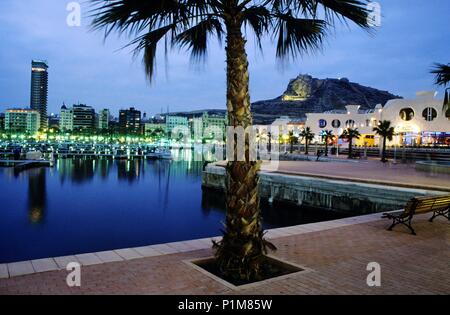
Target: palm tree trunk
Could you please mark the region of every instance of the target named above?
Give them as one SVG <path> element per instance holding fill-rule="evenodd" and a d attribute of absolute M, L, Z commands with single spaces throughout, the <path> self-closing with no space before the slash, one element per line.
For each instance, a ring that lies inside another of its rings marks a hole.
<path fill-rule="evenodd" d="M 305 155 L 308 155 L 308 141 L 306 138 L 305 143 Z"/>
<path fill-rule="evenodd" d="M 247 138 L 245 144 L 245 161 L 228 161 L 226 168 L 226 205 L 227 209 L 224 236 L 221 242 L 215 244 L 217 265 L 223 276 L 243 280 L 259 279 L 260 270 L 266 243 L 263 238 L 258 192 L 258 180 L 259 162 L 249 161 L 249 143 Z M 229 125 L 234 127 L 241 126 L 245 128 L 252 125 L 252 118 L 250 108 L 248 61 L 245 49 L 245 42 L 241 29 L 241 23 L 235 18 L 231 18 L 226 24 L 227 28 L 227 45 L 226 49 L 227 63 L 227 106 Z M 234 144 L 236 153 L 236 140 Z"/>
<path fill-rule="evenodd" d="M 386 158 L 386 137 L 383 137 L 382 155 L 382 162 L 386 162 L 387 161 Z"/>
<path fill-rule="evenodd" d="M 349 138 L 349 145 L 348 158 L 351 159 L 352 157 L 352 138 Z"/>
<path fill-rule="evenodd" d="M 327 156 L 328 156 L 328 141 L 327 140 L 329 139 L 325 139 L 325 151 L 324 155 Z"/>

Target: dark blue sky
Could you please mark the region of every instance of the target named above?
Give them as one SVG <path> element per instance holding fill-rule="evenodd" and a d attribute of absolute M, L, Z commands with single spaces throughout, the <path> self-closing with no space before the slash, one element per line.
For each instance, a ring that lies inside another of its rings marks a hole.
<path fill-rule="evenodd" d="M 206 64 L 190 65 L 189 56 L 183 51 L 172 51 L 166 68 L 163 53 L 159 57 L 156 81 L 150 86 L 147 82 L 139 59 L 133 60 L 129 49 L 119 50 L 128 40 L 113 35 L 104 44 L 102 32 L 89 32 L 89 19 L 83 18 L 81 27 L 69 27 L 66 23 L 66 5 L 71 1 L 57 0 L 0 0 L 0 7 L 0 111 L 13 107 L 25 107 L 29 105 L 30 76 L 30 63 L 32 58 L 49 60 L 49 112 L 58 112 L 62 102 L 69 104 L 80 102 L 99 108 L 109 107 L 114 115 L 121 108 L 134 106 L 150 114 L 158 113 L 169 106 L 171 111 L 211 108 L 225 108 L 225 58 L 223 49 L 213 40 Z M 413 97 L 418 90 L 435 90 L 432 75 L 428 74 L 433 62 L 450 63 L 450 28 L 449 24 L 450 2 L 446 0 L 380 0 L 383 16 L 382 25 L 373 36 L 353 27 L 339 27 L 327 41 L 324 51 L 283 65 L 276 61 L 273 46 L 270 40 L 264 42 L 264 55 L 255 49 L 250 34 L 248 46 L 252 101 L 277 97 L 284 91 L 289 79 L 295 77 L 300 73 L 308 73 L 316 77 L 348 77 L 351 81 L 385 90 L 407 97 Z M 87 15 L 88 6 L 82 2 L 83 16 Z"/>

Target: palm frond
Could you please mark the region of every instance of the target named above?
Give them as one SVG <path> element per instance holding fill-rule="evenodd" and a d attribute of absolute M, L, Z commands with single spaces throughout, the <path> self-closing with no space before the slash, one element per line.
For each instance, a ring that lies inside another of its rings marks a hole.
<path fill-rule="evenodd" d="M 256 42 L 259 48 L 262 49 L 261 42 L 262 37 L 267 34 L 269 26 L 271 15 L 270 11 L 264 6 L 251 6 L 243 11 L 243 20 L 244 24 L 249 25 L 255 34 Z"/>
<path fill-rule="evenodd" d="M 214 29 L 217 36 L 221 36 L 222 30 L 216 19 L 212 21 L 211 17 L 218 15 L 221 1 L 215 0 L 153 0 L 149 1 L 135 0 L 91 0 L 92 6 L 91 17 L 93 17 L 92 28 L 96 30 L 103 29 L 107 38 L 111 32 L 115 31 L 121 34 L 126 32 L 128 36 L 135 36 L 135 39 L 125 46 L 135 45 L 134 52 L 135 57 L 143 50 L 143 62 L 145 66 L 145 72 L 150 82 L 154 74 L 156 53 L 158 44 L 165 36 L 165 45 L 177 42 L 185 46 L 191 38 L 192 56 L 201 56 L 207 47 L 201 30 L 208 31 L 208 24 Z"/>
<path fill-rule="evenodd" d="M 368 1 L 362 0 L 363 1 L 357 0 L 308 0 L 316 3 L 316 1 L 320 3 L 324 9 L 326 19 L 329 23 L 334 24 L 336 19 L 339 21 L 350 21 L 354 23 L 360 27 L 367 30 L 371 30 L 368 15 L 369 17 L 369 12 L 367 8 Z M 306 0 L 299 0 L 300 3 Z"/>
<path fill-rule="evenodd" d="M 181 47 L 188 47 L 191 52 L 191 58 L 194 60 L 198 60 L 205 56 L 206 52 L 207 52 L 208 36 L 212 36 L 216 35 L 220 43 L 222 40 L 222 36 L 224 32 L 221 21 L 217 18 L 209 17 L 190 28 L 178 34 L 173 40 L 173 44 L 180 44 Z"/>
<path fill-rule="evenodd" d="M 450 64 L 446 65 L 437 63 L 434 65 L 434 69 L 430 72 L 435 75 L 435 84 L 438 85 L 445 86 L 450 83 Z"/>
<path fill-rule="evenodd" d="M 327 31 L 327 23 L 321 20 L 298 18 L 294 17 L 291 11 L 287 13 L 276 13 L 273 15 L 274 31 L 276 33 L 277 41 L 277 47 L 276 54 L 278 58 L 283 58 L 289 56 L 297 57 L 298 54 L 302 54 L 306 52 L 313 51 L 321 48 Z"/>
<path fill-rule="evenodd" d="M 143 58 L 143 62 L 145 69 L 146 75 L 150 82 L 153 77 L 155 68 L 157 47 L 160 40 L 170 31 L 176 26 L 173 25 L 168 25 L 149 32 L 137 38 L 128 44 L 128 46 L 135 45 L 134 51 L 134 55 L 137 56 L 142 51 L 144 51 Z"/>
<path fill-rule="evenodd" d="M 291 10 L 296 14 L 307 18 L 316 19 L 323 19 L 330 25 L 335 25 L 336 21 L 341 22 L 346 22 L 350 21 L 367 30 L 370 30 L 370 25 L 368 17 L 370 12 L 368 10 L 367 5 L 369 1 L 365 0 L 279 0 L 275 1 L 272 1 L 272 6 L 277 9 L 283 12 L 283 10 Z M 318 17 L 322 14 L 323 18 Z"/>

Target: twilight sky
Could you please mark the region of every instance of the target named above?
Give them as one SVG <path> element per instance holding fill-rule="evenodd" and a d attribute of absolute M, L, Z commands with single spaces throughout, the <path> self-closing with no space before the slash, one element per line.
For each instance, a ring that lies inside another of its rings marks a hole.
<path fill-rule="evenodd" d="M 163 55 L 159 54 L 156 79 L 151 85 L 146 81 L 140 58 L 133 60 L 130 49 L 119 50 L 129 41 L 114 34 L 104 42 L 102 33 L 89 31 L 88 2 L 81 2 L 83 18 L 81 27 L 69 27 L 66 23 L 68 0 L 0 0 L 0 111 L 8 108 L 29 106 L 30 74 L 31 59 L 44 59 L 49 61 L 49 112 L 58 112 L 63 102 L 69 105 L 80 102 L 93 106 L 97 109 L 108 107 L 115 116 L 119 109 L 134 106 L 149 114 L 156 114 L 162 110 L 179 111 L 212 108 L 225 109 L 225 65 L 224 46 L 220 47 L 216 40 L 212 40 L 206 63 L 198 65 L 190 63 L 188 54 L 183 51 L 173 50 L 169 55 L 167 67 Z M 253 44 L 250 32 L 247 48 L 249 54 L 252 101 L 274 98 L 283 92 L 289 80 L 301 73 L 308 73 L 316 77 L 347 77 L 352 81 L 384 90 L 406 97 L 414 97 L 417 90 L 439 90 L 433 84 L 433 76 L 428 74 L 433 62 L 450 63 L 449 17 L 450 5 L 449 0 L 380 0 L 382 8 L 382 25 L 373 36 L 352 26 L 340 26 L 328 39 L 323 51 L 282 65 L 275 58 L 275 52 L 269 38 L 263 43 L 264 53 L 260 53 Z"/>

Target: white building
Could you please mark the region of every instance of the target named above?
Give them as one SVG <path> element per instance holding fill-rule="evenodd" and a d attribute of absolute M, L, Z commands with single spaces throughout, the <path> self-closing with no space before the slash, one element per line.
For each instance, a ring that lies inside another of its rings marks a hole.
<path fill-rule="evenodd" d="M 379 145 L 380 142 L 377 135 L 373 132 L 373 128 L 382 120 L 388 120 L 395 129 L 396 135 L 389 145 L 421 145 L 448 144 L 450 140 L 450 110 L 443 111 L 443 101 L 435 98 L 436 93 L 432 92 L 418 92 L 416 99 L 397 99 L 388 101 L 384 107 L 377 105 L 373 110 L 363 111 L 359 110 L 360 105 L 348 105 L 344 111 L 333 111 L 322 113 L 313 113 L 307 114 L 306 126 L 311 128 L 312 132 L 316 134 L 316 140 L 320 141 L 322 132 L 326 130 L 332 130 L 335 135 L 341 135 L 345 128 L 357 128 L 362 136 L 354 145 Z"/>
<path fill-rule="evenodd" d="M 60 117 L 60 130 L 64 132 L 65 131 L 72 131 L 73 129 L 73 109 L 71 108 L 67 108 L 64 104 L 61 108 Z"/>
<path fill-rule="evenodd" d="M 12 132 L 33 133 L 39 132 L 40 124 L 40 112 L 36 110 L 30 109 L 7 109 L 5 115 L 5 130 Z"/>

